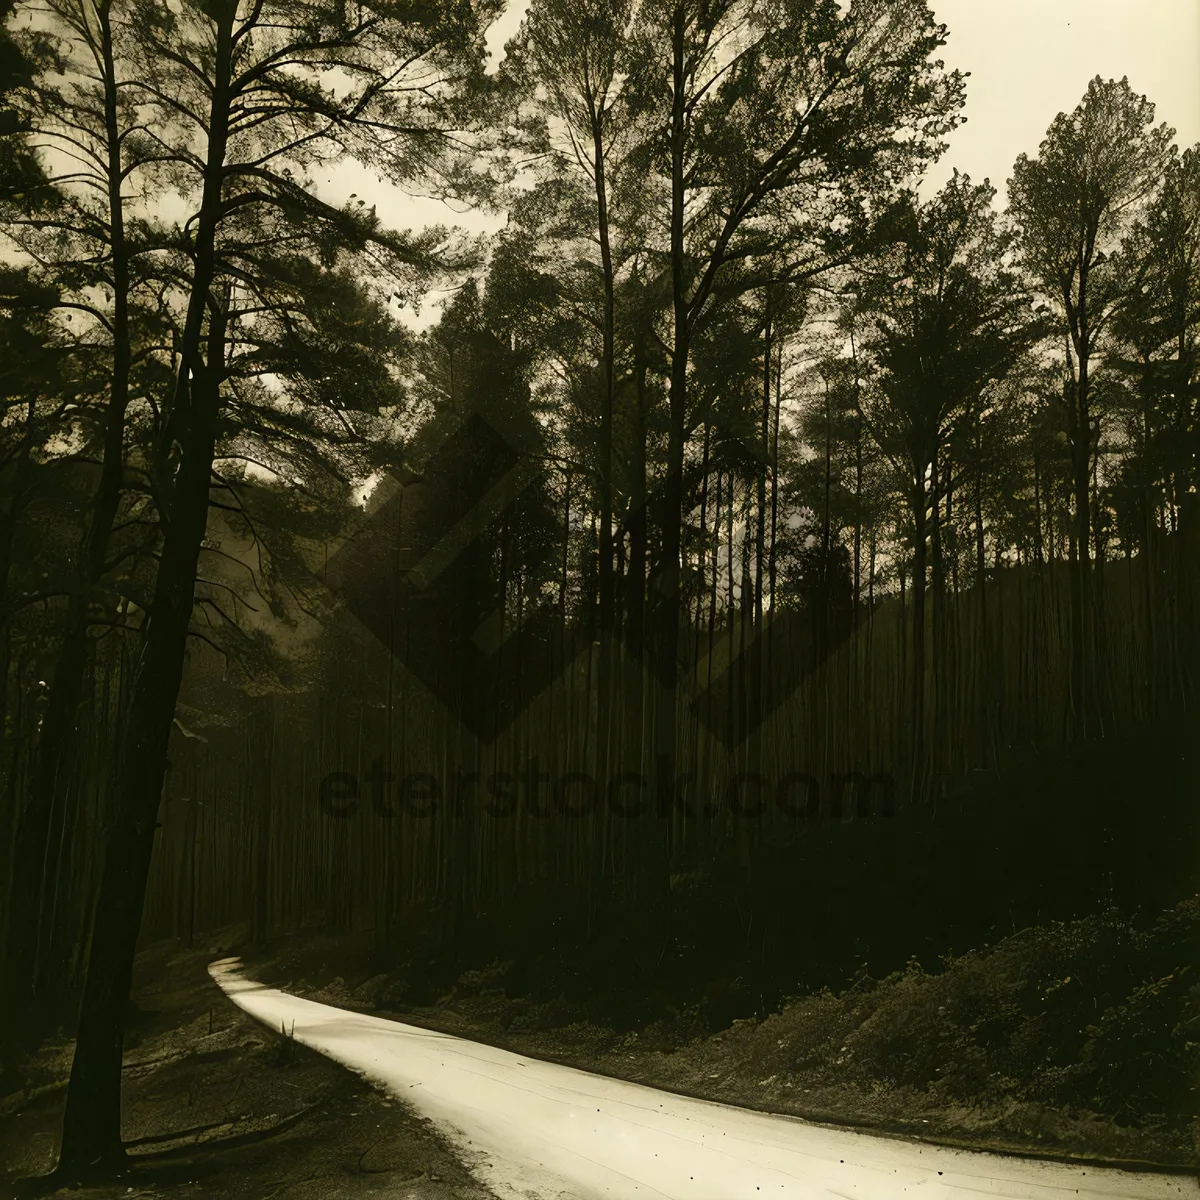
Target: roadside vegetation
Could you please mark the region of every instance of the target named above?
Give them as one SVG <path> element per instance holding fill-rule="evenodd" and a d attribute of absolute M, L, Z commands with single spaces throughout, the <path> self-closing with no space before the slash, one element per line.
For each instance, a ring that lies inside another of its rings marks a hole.
<path fill-rule="evenodd" d="M 979 1148 L 1181 1168 L 1200 1168 L 1200 896 L 1137 924 L 1111 908 L 1081 919 L 1026 928 L 988 945 L 923 966 L 916 960 L 878 979 L 865 966 L 841 985 L 782 997 L 766 1011 L 733 1020 L 728 1014 L 749 992 L 748 981 L 736 978 L 640 994 L 641 1004 L 615 1022 L 613 997 L 593 974 L 593 988 L 580 987 L 588 948 L 535 962 L 508 959 L 464 972 L 448 986 L 417 963 L 382 973 L 369 949 L 325 940 L 298 940 L 277 956 L 252 961 L 254 974 L 330 1004 L 366 1009 L 580 1067 L 728 1103 Z"/>

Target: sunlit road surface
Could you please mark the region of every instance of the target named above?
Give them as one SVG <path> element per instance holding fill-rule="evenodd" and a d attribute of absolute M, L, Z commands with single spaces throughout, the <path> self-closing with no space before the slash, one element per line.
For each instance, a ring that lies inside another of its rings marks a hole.
<path fill-rule="evenodd" d="M 1153 1175 L 961 1151 L 852 1132 L 687 1097 L 530 1058 L 484 1044 L 306 1000 L 245 980 L 235 958 L 212 964 L 212 978 L 247 1014 L 361 1074 L 435 1122 L 479 1180 L 503 1200 L 776 1200 L 876 1200 L 911 1195 L 924 1199 L 1006 1197 L 1016 1200 L 1200 1198 L 1198 1181 L 1187 1176 Z"/>

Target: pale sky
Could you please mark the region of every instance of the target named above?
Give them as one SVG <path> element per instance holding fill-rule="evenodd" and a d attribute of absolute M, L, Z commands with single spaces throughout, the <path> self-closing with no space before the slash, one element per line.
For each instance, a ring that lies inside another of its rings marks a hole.
<path fill-rule="evenodd" d="M 1035 154 L 1053 117 L 1078 105 L 1091 77 L 1128 78 L 1132 88 L 1157 104 L 1156 120 L 1175 127 L 1181 147 L 1200 142 L 1200 0 L 931 0 L 937 18 L 949 27 L 949 40 L 942 55 L 948 66 L 972 72 L 967 82 L 966 124 L 954 134 L 947 154 L 931 173 L 930 184 L 940 184 L 955 167 L 978 180 L 988 177 L 1002 192 L 1019 153 Z"/>

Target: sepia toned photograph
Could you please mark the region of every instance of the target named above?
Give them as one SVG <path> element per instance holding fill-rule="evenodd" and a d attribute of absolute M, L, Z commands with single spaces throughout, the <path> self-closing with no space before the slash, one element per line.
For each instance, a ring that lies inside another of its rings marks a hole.
<path fill-rule="evenodd" d="M 0 0 L 0 1198 L 287 1200 L 1065 1200 L 1200 1200 L 1200 0 Z"/>

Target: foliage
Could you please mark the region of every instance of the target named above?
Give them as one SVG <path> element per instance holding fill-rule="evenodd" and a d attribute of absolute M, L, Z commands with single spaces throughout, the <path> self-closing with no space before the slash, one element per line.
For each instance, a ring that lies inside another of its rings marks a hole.
<path fill-rule="evenodd" d="M 949 1102 L 990 1103 L 1024 1100 L 1096 1113 L 1128 1123 L 1162 1119 L 1183 1127 L 1194 1117 L 1200 1050 L 1200 996 L 1194 978 L 1200 923 L 1200 903 L 1193 897 L 1143 928 L 1113 910 L 1072 922 L 1032 927 L 981 950 L 946 958 L 941 968 L 928 973 L 917 963 L 877 981 L 863 971 L 846 991 L 827 991 L 785 1003 L 780 1011 L 733 1040 L 738 1055 L 756 1054 L 813 1085 L 850 1078 L 867 1088 L 882 1083 L 911 1088 Z"/>

